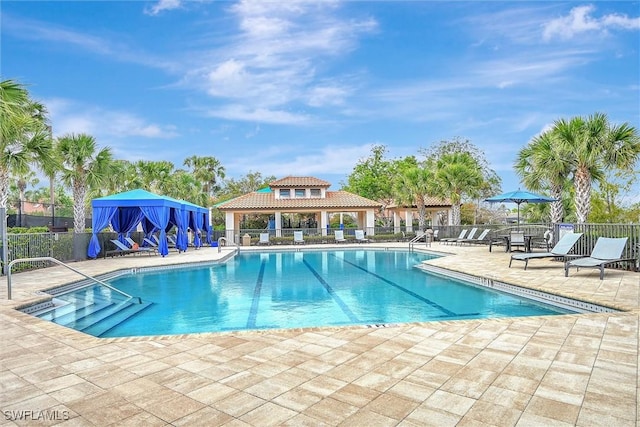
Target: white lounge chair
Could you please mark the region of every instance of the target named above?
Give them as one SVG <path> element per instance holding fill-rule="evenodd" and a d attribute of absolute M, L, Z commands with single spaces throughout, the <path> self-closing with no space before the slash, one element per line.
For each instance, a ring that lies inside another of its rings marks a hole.
<path fill-rule="evenodd" d="M 541 252 L 523 253 L 513 254 L 510 259 L 509 268 L 513 260 L 525 261 L 524 271 L 527 269 L 528 261 L 532 259 L 557 258 L 561 258 L 565 259 L 583 233 L 568 233 L 563 236 L 549 252 Z"/>
<path fill-rule="evenodd" d="M 457 240 L 465 238 L 468 231 L 468 229 L 463 229 L 457 238 L 442 238 L 440 241 L 440 243 L 447 243 L 453 242 Z"/>
<path fill-rule="evenodd" d="M 469 232 L 467 236 L 463 238 L 451 240 L 449 241 L 450 243 L 461 244 L 463 241 L 473 239 L 478 229 L 477 227 L 473 227 Z"/>
<path fill-rule="evenodd" d="M 260 238 L 258 242 L 258 245 L 270 245 L 270 237 L 269 233 L 260 233 Z"/>
<path fill-rule="evenodd" d="M 590 256 L 583 257 L 565 262 L 565 277 L 568 277 L 569 267 L 584 268 L 600 268 L 600 280 L 604 279 L 604 269 L 606 265 L 618 262 L 635 262 L 635 258 L 621 258 L 629 237 L 619 238 L 613 238 L 599 237 L 592 251 Z"/>
<path fill-rule="evenodd" d="M 346 241 L 346 239 L 344 237 L 344 231 L 342 230 L 335 230 L 334 233 L 334 239 L 336 243 L 345 243 Z"/>
<path fill-rule="evenodd" d="M 458 240 L 457 243 L 462 244 L 479 244 L 486 243 L 490 242 L 486 239 L 486 237 L 491 230 L 492 229 L 485 229 L 477 238 L 473 238 L 471 237 L 463 239 Z"/>
<path fill-rule="evenodd" d="M 303 244 L 305 243 L 302 231 L 294 231 L 294 244 Z"/>
<path fill-rule="evenodd" d="M 363 230 L 355 230 L 355 240 L 360 243 L 364 243 L 369 242 L 369 239 L 366 238 Z"/>

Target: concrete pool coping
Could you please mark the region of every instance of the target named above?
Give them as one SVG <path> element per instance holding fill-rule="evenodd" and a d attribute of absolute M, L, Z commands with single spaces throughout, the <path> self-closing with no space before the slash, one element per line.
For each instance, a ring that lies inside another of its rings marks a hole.
<path fill-rule="evenodd" d="M 436 322 L 398 325 L 386 328 L 335 328 L 114 339 L 97 339 L 21 313 L 12 308 L 37 300 L 36 290 L 78 279 L 58 266 L 14 275 L 13 301 L 6 301 L 6 285 L 0 290 L 2 335 L 1 410 L 46 411 L 78 425 L 199 425 L 541 425 L 638 425 L 638 318 L 640 273 L 607 269 L 602 282 L 596 269 L 572 271 L 567 279 L 560 264 L 546 259 L 531 263 L 526 271 L 516 266 L 508 268 L 508 253 L 488 251 L 487 247 L 435 245 L 431 248 L 451 255 L 428 261 L 432 265 L 613 307 L 625 312 L 493 320 Z M 73 263 L 73 267 L 93 275 L 121 268 L 214 260 L 232 249 L 205 248 L 164 258 L 133 256 Z M 408 248 L 406 244 L 379 245 L 372 243 L 357 248 L 391 247 Z"/>

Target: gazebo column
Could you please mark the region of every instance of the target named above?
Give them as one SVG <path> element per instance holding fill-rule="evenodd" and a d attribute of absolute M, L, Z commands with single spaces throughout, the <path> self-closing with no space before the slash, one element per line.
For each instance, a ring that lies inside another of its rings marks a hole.
<path fill-rule="evenodd" d="M 324 210 L 323 210 L 321 211 L 320 212 L 320 221 L 321 235 L 323 236 L 327 236 L 327 230 L 329 222 L 328 221 L 328 212 Z"/>
<path fill-rule="evenodd" d="M 413 212 L 410 210 L 406 210 L 405 213 L 405 217 L 406 231 L 408 232 L 412 232 L 413 230 L 413 225 L 412 227 L 413 220 L 412 222 L 413 216 Z"/>
<path fill-rule="evenodd" d="M 449 226 L 453 225 L 453 218 L 452 213 L 453 213 L 452 209 L 447 209 L 447 216 L 448 220 L 447 222 Z"/>
<path fill-rule="evenodd" d="M 401 231 L 401 220 L 400 216 L 396 210 L 393 210 L 392 215 L 393 213 L 393 221 L 394 229 L 394 233 L 400 233 Z"/>
<path fill-rule="evenodd" d="M 282 213 L 279 211 L 275 211 L 275 232 L 276 237 L 282 237 L 282 217 L 281 219 Z"/>
<path fill-rule="evenodd" d="M 433 228 L 435 226 L 439 225 L 438 222 L 438 212 L 439 211 L 435 210 L 431 212 L 431 228 Z"/>
<path fill-rule="evenodd" d="M 229 243 L 236 243 L 234 237 L 235 231 L 239 232 L 239 215 L 236 215 L 235 212 L 230 211 L 225 213 L 225 225 L 226 233 L 225 237 Z"/>
<path fill-rule="evenodd" d="M 375 235 L 375 213 L 373 209 L 368 209 L 365 214 L 366 216 L 366 226 L 367 234 L 372 236 Z"/>

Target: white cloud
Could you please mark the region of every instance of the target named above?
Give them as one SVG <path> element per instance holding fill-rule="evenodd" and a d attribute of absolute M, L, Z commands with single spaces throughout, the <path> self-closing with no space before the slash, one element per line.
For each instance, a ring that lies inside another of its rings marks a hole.
<path fill-rule="evenodd" d="M 200 63 L 185 78 L 185 83 L 199 84 L 210 95 L 220 100 L 246 104 L 242 109 L 244 115 L 251 110 L 273 120 L 273 115 L 264 112 L 281 110 L 285 104 L 297 102 L 316 107 L 341 104 L 345 97 L 352 92 L 348 85 L 319 84 L 330 63 L 327 58 L 344 56 L 355 48 L 360 37 L 376 30 L 378 24 L 368 16 L 358 20 L 339 17 L 337 2 L 311 2 L 305 1 L 267 2 L 241 1 L 227 8 L 237 22 L 238 33 L 230 42 L 204 55 L 200 52 L 192 52 L 192 58 Z M 295 123 L 299 120 L 290 121 L 292 115 L 286 114 L 285 123 Z M 276 122 L 283 122 L 282 113 L 278 112 Z M 234 110 L 238 113 L 237 105 L 223 110 Z"/>
<path fill-rule="evenodd" d="M 266 147 L 260 152 L 260 172 L 265 176 L 273 175 L 277 177 L 283 177 L 288 175 L 311 176 L 330 174 L 337 174 L 344 175 L 350 173 L 360 159 L 370 155 L 372 144 L 364 144 L 351 146 L 343 145 L 333 145 L 315 148 L 310 146 L 306 149 L 304 155 L 284 159 L 279 153 L 281 149 Z M 227 170 L 238 175 L 249 173 L 254 164 L 248 163 L 243 159 L 236 158 L 224 162 Z M 334 185 L 339 184 L 335 181 Z"/>
<path fill-rule="evenodd" d="M 159 0 L 157 3 L 149 7 L 145 8 L 144 12 L 149 15 L 156 15 L 163 11 L 167 10 L 171 10 L 179 8 L 182 6 L 182 0 Z"/>
<path fill-rule="evenodd" d="M 211 109 L 206 112 L 206 116 L 232 120 L 246 121 L 260 123 L 282 124 L 297 125 L 304 124 L 310 121 L 310 116 L 288 112 L 283 110 L 279 110 L 263 108 L 253 108 L 237 104 L 231 104 L 215 109 Z"/>
<path fill-rule="evenodd" d="M 640 29 L 640 18 L 631 18 L 625 15 L 613 14 L 605 15 L 600 18 L 592 16 L 596 8 L 592 5 L 585 5 L 572 8 L 567 16 L 554 19 L 545 24 L 543 30 L 543 36 L 544 40 L 550 40 L 556 37 L 563 39 L 570 39 L 580 34 L 591 32 L 605 32 L 612 29 L 636 30 Z"/>
<path fill-rule="evenodd" d="M 150 123 L 136 115 L 127 112 L 107 110 L 96 106 L 81 105 L 65 99 L 53 99 L 44 101 L 49 110 L 54 135 L 59 136 L 70 133 L 87 133 L 99 139 L 105 137 L 113 139 L 123 139 L 129 137 L 135 137 L 169 139 L 179 135 L 175 126 L 170 124 L 164 125 Z"/>

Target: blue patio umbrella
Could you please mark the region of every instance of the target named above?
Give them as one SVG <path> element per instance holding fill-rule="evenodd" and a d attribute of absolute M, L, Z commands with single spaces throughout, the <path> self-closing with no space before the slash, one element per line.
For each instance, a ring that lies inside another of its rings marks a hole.
<path fill-rule="evenodd" d="M 557 199 L 518 189 L 520 190 L 505 193 L 485 199 L 486 202 L 495 203 L 501 203 L 508 202 L 517 204 L 517 225 L 519 229 L 520 205 L 522 203 L 545 203 L 557 201 Z"/>

